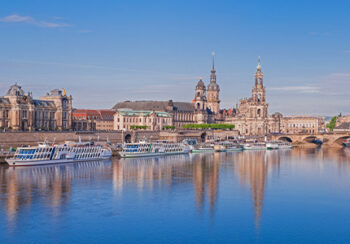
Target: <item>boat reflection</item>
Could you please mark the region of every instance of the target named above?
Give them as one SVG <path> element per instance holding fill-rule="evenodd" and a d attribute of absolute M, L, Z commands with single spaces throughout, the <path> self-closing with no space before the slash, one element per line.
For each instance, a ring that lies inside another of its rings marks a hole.
<path fill-rule="evenodd" d="M 5 214 L 9 228 L 14 229 L 19 221 L 21 211 L 36 208 L 38 204 L 50 209 L 51 218 L 55 218 L 63 213 L 70 207 L 70 203 L 75 196 L 73 192 L 82 191 L 89 187 L 89 182 L 103 181 L 104 187 L 112 186 L 113 192 L 119 196 L 114 199 L 121 199 L 124 191 L 133 191 L 136 185 L 139 194 L 157 191 L 161 192 L 163 188 L 173 191 L 182 187 L 186 190 L 180 189 L 182 194 L 188 194 L 188 189 L 192 189 L 194 208 L 199 214 L 205 214 L 207 209 L 210 216 L 214 219 L 218 206 L 218 198 L 225 198 L 222 192 L 225 183 L 230 182 L 234 185 L 238 185 L 244 189 L 249 189 L 256 227 L 259 227 L 263 215 L 265 191 L 271 177 L 280 177 L 280 168 L 282 164 L 289 167 L 300 167 L 304 170 L 313 167 L 309 164 L 303 164 L 303 158 L 313 158 L 319 169 L 323 171 L 323 165 L 330 161 L 338 168 L 340 173 L 350 173 L 350 149 L 294 149 L 283 151 L 252 151 L 179 155 L 145 158 L 112 159 L 112 161 L 83 162 L 71 164 L 32 167 L 24 168 L 11 168 L 4 166 L 0 166 L 0 200 L 1 214 Z M 234 194 L 237 192 L 231 191 L 224 194 Z"/>
<path fill-rule="evenodd" d="M 16 168 L 5 166 L 0 166 L 0 193 L 2 205 L 7 216 L 8 226 L 11 230 L 15 227 L 16 221 L 16 216 L 23 210 L 31 207 L 39 202 L 43 202 L 45 206 L 49 207 L 52 211 L 52 217 L 54 218 L 59 215 L 62 210 L 69 201 L 72 189 L 72 182 L 74 179 L 83 178 L 85 179 L 98 177 L 105 172 L 110 172 L 110 161 L 106 162 L 100 161 L 92 161 L 88 162 L 82 162 L 71 164 L 54 165 Z"/>

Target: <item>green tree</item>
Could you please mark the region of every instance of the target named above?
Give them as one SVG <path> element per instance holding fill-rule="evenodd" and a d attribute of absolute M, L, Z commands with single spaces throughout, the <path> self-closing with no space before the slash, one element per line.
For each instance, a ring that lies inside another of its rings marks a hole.
<path fill-rule="evenodd" d="M 333 131 L 335 127 L 337 119 L 337 116 L 336 116 L 332 117 L 332 118 L 328 124 L 326 124 L 326 128 L 330 129 L 330 131 Z"/>

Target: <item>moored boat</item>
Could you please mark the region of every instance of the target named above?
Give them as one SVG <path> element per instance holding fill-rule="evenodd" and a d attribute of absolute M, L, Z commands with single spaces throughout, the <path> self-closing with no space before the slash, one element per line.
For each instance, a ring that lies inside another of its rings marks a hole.
<path fill-rule="evenodd" d="M 199 145 L 193 149 L 192 148 L 192 153 L 200 153 L 211 152 L 215 152 L 214 145 L 209 144 L 211 145 L 209 145 L 205 144 L 203 145 Z"/>
<path fill-rule="evenodd" d="M 350 147 L 350 139 L 345 139 L 342 144 L 346 147 Z"/>
<path fill-rule="evenodd" d="M 269 150 L 279 149 L 279 143 L 275 141 L 269 141 L 271 142 L 267 142 L 266 145 L 266 149 Z"/>
<path fill-rule="evenodd" d="M 112 156 L 112 152 L 110 148 L 100 145 L 95 145 L 91 142 L 66 142 L 65 144 L 55 145 L 50 145 L 47 143 L 38 144 L 40 145 L 33 147 L 18 147 L 13 157 L 7 158 L 6 161 L 10 166 L 26 166 L 43 165 L 65 163 L 79 162 L 81 161 L 104 160 L 108 159 Z"/>
<path fill-rule="evenodd" d="M 243 146 L 240 144 L 232 142 L 226 141 L 228 142 L 223 142 L 222 144 L 224 147 L 226 152 L 233 151 L 239 151 L 243 150 Z"/>
<path fill-rule="evenodd" d="M 266 143 L 262 142 L 256 142 L 252 143 L 248 143 L 244 144 L 243 149 L 246 150 L 266 150 Z"/>
<path fill-rule="evenodd" d="M 189 146 L 184 144 L 185 143 L 180 143 L 164 141 L 160 142 L 148 142 L 142 141 L 138 143 L 125 143 L 123 146 L 123 150 L 119 153 L 122 158 L 143 157 L 156 156 L 169 155 L 182 154 L 186 154 L 190 152 L 191 150 Z"/>
<path fill-rule="evenodd" d="M 279 148 L 280 149 L 292 149 L 293 147 L 292 143 L 285 141 L 277 141 Z"/>

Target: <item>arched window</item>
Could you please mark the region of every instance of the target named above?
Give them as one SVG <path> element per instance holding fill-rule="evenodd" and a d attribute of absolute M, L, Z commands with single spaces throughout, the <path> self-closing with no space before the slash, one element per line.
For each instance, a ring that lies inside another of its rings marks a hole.
<path fill-rule="evenodd" d="M 200 103 L 197 103 L 197 109 L 200 109 Z"/>
<path fill-rule="evenodd" d="M 261 109 L 258 109 L 257 112 L 257 116 L 260 117 L 261 117 Z"/>

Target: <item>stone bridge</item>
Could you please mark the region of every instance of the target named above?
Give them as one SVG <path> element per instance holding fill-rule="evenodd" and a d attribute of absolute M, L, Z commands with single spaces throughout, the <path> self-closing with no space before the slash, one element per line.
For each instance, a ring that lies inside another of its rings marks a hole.
<path fill-rule="evenodd" d="M 350 138 L 350 133 L 323 133 L 321 134 L 275 134 L 271 135 L 271 139 L 274 140 L 283 140 L 288 141 L 294 143 L 314 143 L 315 140 L 321 140 L 324 145 L 335 146 L 341 146 L 344 140 Z"/>

